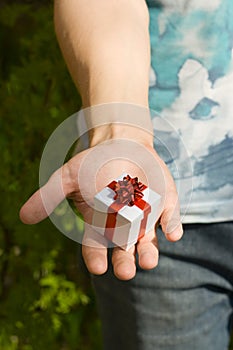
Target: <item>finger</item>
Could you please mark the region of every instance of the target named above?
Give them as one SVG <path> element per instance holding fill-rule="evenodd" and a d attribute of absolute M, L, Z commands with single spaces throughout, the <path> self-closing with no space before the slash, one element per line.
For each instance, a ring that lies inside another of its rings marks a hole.
<path fill-rule="evenodd" d="M 135 246 L 134 246 L 128 251 L 121 249 L 123 248 L 117 247 L 113 249 L 112 260 L 113 268 L 115 276 L 121 280 L 129 280 L 133 278 L 134 277 L 136 273 L 135 254 Z"/>
<path fill-rule="evenodd" d="M 169 198 L 165 201 L 165 207 L 162 213 L 160 220 L 163 232 L 168 240 L 173 242 L 178 240 L 182 237 L 183 233 L 183 230 L 180 215 L 180 207 L 177 193 L 175 192 L 169 194 Z"/>
<path fill-rule="evenodd" d="M 158 262 L 159 255 L 158 248 L 158 243 L 156 235 L 154 230 L 149 231 L 144 237 L 141 238 L 137 244 L 137 249 L 139 261 L 139 266 L 143 269 L 148 270 L 153 268 L 157 266 Z"/>
<path fill-rule="evenodd" d="M 107 249 L 108 243 L 106 239 L 101 235 L 95 231 L 91 226 L 86 223 L 85 226 L 85 232 L 82 243 L 82 252 L 83 258 L 88 269 L 90 273 L 97 275 L 104 274 L 107 270 L 108 266 L 107 261 Z"/>
<path fill-rule="evenodd" d="M 29 199 L 23 206 L 20 211 L 20 218 L 24 224 L 34 224 L 39 222 L 49 216 L 52 212 L 65 197 L 65 194 L 63 190 L 62 181 L 62 169 L 59 169 L 52 175 L 46 185 L 45 185 L 39 190 L 32 195 Z"/>

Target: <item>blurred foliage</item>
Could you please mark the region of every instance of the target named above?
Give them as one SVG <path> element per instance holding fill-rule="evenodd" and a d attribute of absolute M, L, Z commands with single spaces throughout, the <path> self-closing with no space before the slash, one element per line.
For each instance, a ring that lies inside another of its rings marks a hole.
<path fill-rule="evenodd" d="M 47 220 L 35 226 L 26 226 L 19 221 L 18 214 L 21 204 L 37 189 L 39 163 L 43 148 L 52 131 L 58 126 L 60 122 L 80 108 L 81 102 L 63 61 L 54 34 L 52 1 L 14 1 L 0 1 L 0 148 L 1 152 L 0 183 L 1 202 L 0 221 L 0 350 L 45 350 L 84 350 L 101 348 L 100 323 L 96 313 L 94 299 L 89 279 L 78 265 L 78 245 L 64 236 Z"/>

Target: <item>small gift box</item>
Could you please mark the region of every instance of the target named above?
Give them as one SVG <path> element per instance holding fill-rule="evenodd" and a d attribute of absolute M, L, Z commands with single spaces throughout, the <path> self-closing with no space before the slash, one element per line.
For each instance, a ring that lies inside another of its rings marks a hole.
<path fill-rule="evenodd" d="M 140 238 L 153 228 L 160 214 L 160 208 L 161 196 L 140 182 L 139 182 L 137 177 L 132 178 L 128 175 L 124 174 L 121 177 L 109 184 L 101 191 L 94 196 L 94 208 L 93 221 L 92 221 L 94 229 L 116 245 L 126 250 L 130 249 Z"/>

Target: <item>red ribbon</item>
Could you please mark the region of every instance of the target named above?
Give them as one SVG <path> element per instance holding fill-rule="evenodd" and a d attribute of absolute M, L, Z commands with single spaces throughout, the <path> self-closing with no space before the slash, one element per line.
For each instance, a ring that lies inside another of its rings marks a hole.
<path fill-rule="evenodd" d="M 144 211 L 144 216 L 141 221 L 140 230 L 140 234 L 138 240 L 145 235 L 146 225 L 148 216 L 151 211 L 151 207 L 149 203 L 148 203 L 141 198 L 145 195 L 141 192 L 147 188 L 143 183 L 139 182 L 137 177 L 132 178 L 128 175 L 121 180 L 117 181 L 113 181 L 107 186 L 110 188 L 116 193 L 114 197 L 115 202 L 110 205 L 108 209 L 107 217 L 105 229 L 105 236 L 112 242 L 115 227 L 116 223 L 116 219 L 118 211 L 126 205 L 132 206 L 135 205 L 139 208 Z"/>
<path fill-rule="evenodd" d="M 138 182 L 138 177 L 132 178 L 128 175 L 123 178 L 123 180 L 119 180 L 115 185 L 115 186 L 114 190 L 116 194 L 114 197 L 114 199 L 121 203 L 131 206 L 135 205 L 135 201 L 143 197 L 143 193 L 141 192 L 147 187 L 140 182 Z"/>

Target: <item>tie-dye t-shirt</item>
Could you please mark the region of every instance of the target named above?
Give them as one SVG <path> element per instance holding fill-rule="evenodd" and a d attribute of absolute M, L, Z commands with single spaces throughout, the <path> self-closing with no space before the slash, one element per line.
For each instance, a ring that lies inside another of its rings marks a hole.
<path fill-rule="evenodd" d="M 150 108 L 156 111 L 160 117 L 153 115 L 153 122 L 155 133 L 155 147 L 170 168 L 176 181 L 181 202 L 182 212 L 187 214 L 183 217 L 183 222 L 212 222 L 233 220 L 233 54 L 233 0 L 147 0 L 150 12 L 151 59 L 150 90 L 149 94 Z M 187 211 L 187 204 L 190 200 L 189 206 Z"/>

